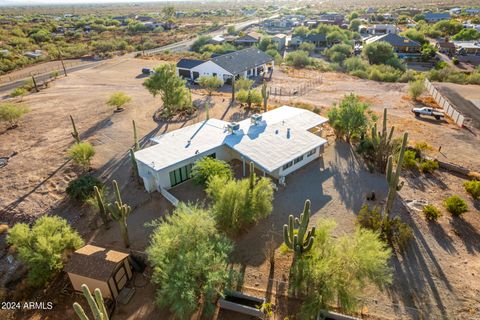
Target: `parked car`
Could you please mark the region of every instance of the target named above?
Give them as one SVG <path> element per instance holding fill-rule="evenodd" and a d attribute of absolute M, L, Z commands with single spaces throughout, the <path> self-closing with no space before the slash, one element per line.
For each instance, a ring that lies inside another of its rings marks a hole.
<path fill-rule="evenodd" d="M 155 72 L 155 71 L 149 68 L 142 68 L 142 74 L 149 75 L 154 74 Z"/>
<path fill-rule="evenodd" d="M 434 109 L 429 107 L 423 107 L 421 108 L 413 108 L 412 111 L 415 115 L 416 117 L 420 117 L 422 115 L 431 116 L 438 120 L 439 120 L 444 117 L 444 115 L 443 111 Z"/>

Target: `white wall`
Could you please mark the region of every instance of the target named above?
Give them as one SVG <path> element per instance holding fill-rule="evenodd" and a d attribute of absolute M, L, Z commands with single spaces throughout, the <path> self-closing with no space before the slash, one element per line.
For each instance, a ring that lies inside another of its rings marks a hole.
<path fill-rule="evenodd" d="M 217 77 L 224 81 L 225 81 L 225 77 L 223 76 L 230 77 L 233 75 L 210 60 L 205 62 L 191 69 L 191 70 L 193 76 L 193 72 L 198 72 L 200 76 L 204 75 L 208 76 L 212 76 L 214 72 L 215 74 L 216 72 Z"/>
<path fill-rule="evenodd" d="M 323 146 L 321 146 L 316 148 L 315 154 L 312 155 L 308 157 L 306 152 L 303 156 L 303 160 L 295 164 L 284 170 L 283 171 L 283 166 L 279 168 L 278 173 L 279 176 L 285 176 L 304 166 L 314 160 L 320 157 L 321 153 L 323 153 Z"/>

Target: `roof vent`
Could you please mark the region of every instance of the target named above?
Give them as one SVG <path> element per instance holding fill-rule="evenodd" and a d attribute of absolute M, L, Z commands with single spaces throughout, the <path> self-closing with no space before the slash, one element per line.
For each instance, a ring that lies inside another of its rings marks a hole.
<path fill-rule="evenodd" d="M 253 114 L 251 117 L 251 124 L 254 125 L 258 125 L 262 120 L 262 115 L 258 114 Z"/>
<path fill-rule="evenodd" d="M 287 139 L 289 139 L 291 135 L 290 130 L 290 128 L 287 128 Z"/>
<path fill-rule="evenodd" d="M 227 125 L 227 129 L 230 134 L 232 134 L 239 130 L 240 129 L 240 125 L 239 124 L 235 122 L 232 122 Z"/>

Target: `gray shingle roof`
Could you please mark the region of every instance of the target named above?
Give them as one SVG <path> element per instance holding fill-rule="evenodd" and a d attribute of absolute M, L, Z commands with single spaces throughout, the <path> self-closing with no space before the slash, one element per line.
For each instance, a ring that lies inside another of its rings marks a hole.
<path fill-rule="evenodd" d="M 255 47 L 253 47 L 222 55 L 212 58 L 211 61 L 224 69 L 234 75 L 242 73 L 245 71 L 269 62 L 273 61 L 275 59 L 262 51 Z"/>
<path fill-rule="evenodd" d="M 424 16 L 426 20 L 430 20 L 435 19 L 433 20 L 440 19 L 448 19 L 450 18 L 450 14 L 448 13 L 434 13 L 428 12 L 430 13 L 425 13 Z"/>
<path fill-rule="evenodd" d="M 305 40 L 309 42 L 325 42 L 326 40 L 326 35 L 324 34 L 308 34 Z"/>
<path fill-rule="evenodd" d="M 407 38 L 400 36 L 396 34 L 387 34 L 383 35 L 377 36 L 366 40 L 367 44 L 370 43 L 381 41 L 389 43 L 394 47 L 421 47 L 421 44 L 417 42 Z"/>
<path fill-rule="evenodd" d="M 186 59 L 181 59 L 176 65 L 177 68 L 186 69 L 190 69 L 195 67 L 205 62 L 204 60 Z"/>

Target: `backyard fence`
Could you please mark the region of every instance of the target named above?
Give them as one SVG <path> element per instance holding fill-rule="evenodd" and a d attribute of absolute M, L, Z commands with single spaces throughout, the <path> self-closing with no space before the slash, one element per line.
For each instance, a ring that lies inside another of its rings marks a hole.
<path fill-rule="evenodd" d="M 307 93 L 311 88 L 323 83 L 323 79 L 321 75 L 312 79 L 310 79 L 305 83 L 299 85 L 292 88 L 277 87 L 273 86 L 269 86 L 269 92 L 271 95 L 278 96 L 294 96 L 303 95 Z"/>
<path fill-rule="evenodd" d="M 428 93 L 432 96 L 439 106 L 443 108 L 444 112 L 459 126 L 462 127 L 464 123 L 465 119 L 463 115 L 459 113 L 449 101 L 440 93 L 428 79 L 425 79 L 425 86 Z"/>
<path fill-rule="evenodd" d="M 21 80 L 33 76 L 37 76 L 50 73 L 54 73 L 58 72 L 59 76 L 64 74 L 63 68 L 60 61 L 58 64 L 42 68 L 40 66 L 33 72 L 19 72 L 14 75 L 5 75 L 0 77 L 0 84 L 8 83 L 14 81 Z M 80 61 L 75 62 L 64 61 L 65 68 L 69 68 L 80 65 L 85 62 Z"/>

